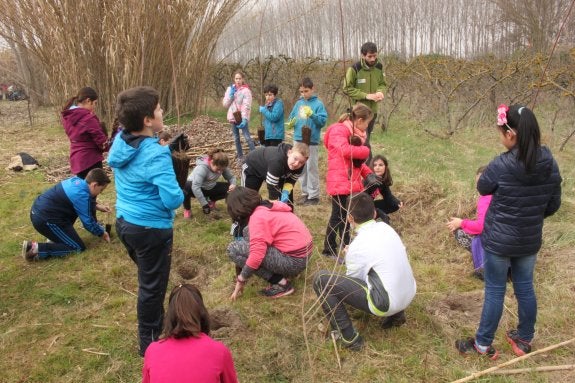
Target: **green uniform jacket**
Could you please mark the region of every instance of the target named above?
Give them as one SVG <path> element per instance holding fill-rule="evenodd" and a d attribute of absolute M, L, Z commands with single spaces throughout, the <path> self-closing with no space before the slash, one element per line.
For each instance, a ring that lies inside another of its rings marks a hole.
<path fill-rule="evenodd" d="M 374 114 L 377 114 L 377 102 L 364 98 L 369 94 L 379 92 L 385 93 L 385 79 L 381 62 L 378 59 L 373 67 L 368 67 L 363 58 L 347 70 L 343 85 L 343 92 L 347 95 L 355 102 L 361 102 L 370 107 Z"/>

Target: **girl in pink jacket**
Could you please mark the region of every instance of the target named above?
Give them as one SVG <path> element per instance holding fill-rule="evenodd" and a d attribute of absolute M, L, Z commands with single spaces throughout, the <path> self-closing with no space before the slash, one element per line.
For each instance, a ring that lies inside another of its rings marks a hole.
<path fill-rule="evenodd" d="M 342 115 L 338 122 L 328 128 L 324 137 L 324 144 L 327 150 L 328 158 L 326 181 L 326 188 L 332 202 L 332 210 L 327 227 L 322 254 L 329 257 L 337 258 L 339 253 L 339 247 L 337 243 L 337 236 L 341 239 L 343 246 L 348 245 L 350 241 L 349 228 L 346 222 L 348 205 L 348 198 L 351 194 L 363 191 L 363 179 L 371 175 L 373 171 L 364 163 L 370 153 L 369 147 L 364 145 L 367 136 L 366 131 L 369 124 L 373 117 L 373 113 L 370 108 L 363 104 L 357 103 L 350 112 Z M 370 178 L 376 177 L 373 174 Z"/>
<path fill-rule="evenodd" d="M 242 163 L 244 159 L 243 151 L 240 139 L 240 129 L 248 145 L 250 152 L 255 150 L 255 145 L 249 131 L 249 124 L 252 100 L 252 94 L 250 88 L 245 82 L 245 75 L 239 70 L 235 72 L 233 77 L 234 83 L 227 88 L 223 99 L 223 106 L 228 108 L 227 115 L 227 119 L 231 124 L 237 155 L 237 160 Z"/>
<path fill-rule="evenodd" d="M 477 218 L 474 220 L 451 217 L 446 226 L 454 233 L 456 241 L 467 250 L 471 252 L 475 271 L 473 275 L 482 280 L 483 280 L 483 250 L 481 244 L 480 236 L 483 230 L 485 216 L 491 201 L 492 195 L 479 196 L 477 203 Z M 476 183 L 487 166 L 481 166 L 476 173 Z"/>

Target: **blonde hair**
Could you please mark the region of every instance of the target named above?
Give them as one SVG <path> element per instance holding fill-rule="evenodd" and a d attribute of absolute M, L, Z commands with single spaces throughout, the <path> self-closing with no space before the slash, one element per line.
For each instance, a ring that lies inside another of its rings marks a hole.
<path fill-rule="evenodd" d="M 347 120 L 354 121 L 358 119 L 370 120 L 373 116 L 373 112 L 369 107 L 362 103 L 356 103 L 351 110 L 343 114 L 339 117 L 338 122 L 341 123 Z"/>
<path fill-rule="evenodd" d="M 299 153 L 306 158 L 309 158 L 309 154 L 310 154 L 308 145 L 302 142 L 295 142 L 292 147 L 292 150 Z"/>

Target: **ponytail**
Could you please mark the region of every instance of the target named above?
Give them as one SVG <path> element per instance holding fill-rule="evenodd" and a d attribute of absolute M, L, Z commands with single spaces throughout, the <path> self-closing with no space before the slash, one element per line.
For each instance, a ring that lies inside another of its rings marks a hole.
<path fill-rule="evenodd" d="M 532 111 L 528 108 L 520 105 L 512 105 L 507 113 L 507 117 L 509 126 L 517 131 L 517 142 L 516 146 L 518 151 L 518 160 L 524 164 L 527 173 L 531 173 L 535 168 L 541 140 L 540 129 L 536 118 Z"/>
<path fill-rule="evenodd" d="M 347 120 L 354 121 L 360 118 L 365 120 L 369 120 L 373 117 L 373 113 L 371 109 L 363 103 L 356 103 L 352 108 L 348 108 L 347 112 L 343 114 L 339 117 L 338 122 L 341 123 Z"/>
<path fill-rule="evenodd" d="M 77 95 L 68 99 L 62 108 L 62 112 L 68 109 L 73 105 L 84 101 L 88 99 L 94 101 L 98 99 L 98 94 L 93 88 L 89 87 L 85 87 L 80 89 Z"/>

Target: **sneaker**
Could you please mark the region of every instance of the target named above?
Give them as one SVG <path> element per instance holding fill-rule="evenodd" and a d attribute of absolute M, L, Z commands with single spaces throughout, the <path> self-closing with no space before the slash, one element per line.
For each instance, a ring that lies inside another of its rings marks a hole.
<path fill-rule="evenodd" d="M 190 219 L 191 217 L 191 210 L 184 209 L 183 214 L 184 219 Z"/>
<path fill-rule="evenodd" d="M 297 205 L 304 205 L 307 200 L 308 200 L 308 196 L 306 195 L 301 195 L 299 199 L 296 202 Z"/>
<path fill-rule="evenodd" d="M 302 205 L 307 206 L 314 205 L 318 205 L 320 203 L 319 198 L 307 198 L 302 204 Z"/>
<path fill-rule="evenodd" d="M 513 329 L 515 330 L 510 330 L 506 332 L 506 338 L 508 342 L 511 346 L 514 353 L 518 356 L 522 356 L 527 354 L 531 352 L 531 343 L 524 340 L 520 339 L 518 335 L 517 330 Z"/>
<path fill-rule="evenodd" d="M 22 253 L 21 251 L 22 256 L 26 261 L 30 262 L 37 261 L 39 260 L 38 251 L 38 246 L 37 242 L 28 241 L 24 240 L 22 246 Z"/>
<path fill-rule="evenodd" d="M 498 352 L 491 344 L 485 352 L 481 352 L 477 349 L 474 338 L 469 338 L 465 339 L 460 339 L 455 342 L 455 346 L 462 356 L 467 356 L 472 354 L 476 354 L 488 357 L 491 360 L 496 360 L 500 354 Z"/>
<path fill-rule="evenodd" d="M 332 333 L 336 340 L 340 341 L 343 347 L 348 349 L 352 351 L 361 351 L 363 348 L 365 343 L 363 337 L 356 331 L 353 336 L 351 340 L 347 340 L 343 337 L 339 331 L 333 329 Z"/>
<path fill-rule="evenodd" d="M 278 298 L 292 294 L 295 290 L 291 284 L 288 282 L 284 285 L 276 284 L 272 284 L 268 286 L 268 287 L 261 291 L 262 295 L 271 298 Z"/>
<path fill-rule="evenodd" d="M 401 311 L 388 317 L 386 317 L 381 321 L 380 326 L 384 329 L 388 329 L 394 327 L 399 327 L 406 323 L 406 319 L 404 311 L 403 310 Z"/>

